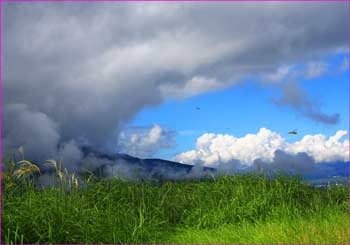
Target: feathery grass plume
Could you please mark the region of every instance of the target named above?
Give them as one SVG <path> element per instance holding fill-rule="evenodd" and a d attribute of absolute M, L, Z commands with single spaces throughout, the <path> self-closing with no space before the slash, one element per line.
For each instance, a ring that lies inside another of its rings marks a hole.
<path fill-rule="evenodd" d="M 46 161 L 46 165 L 51 166 L 55 169 L 57 175 L 61 181 L 64 180 L 64 175 L 62 171 L 62 162 L 61 160 L 58 167 L 57 164 L 56 160 L 52 159 Z"/>
<path fill-rule="evenodd" d="M 18 151 L 22 157 L 22 160 L 24 160 L 24 147 L 22 146 L 21 145 L 18 149 Z"/>
<path fill-rule="evenodd" d="M 74 172 L 71 177 L 71 181 L 72 185 L 75 185 L 73 186 L 78 187 L 78 179 L 76 178 Z"/>
<path fill-rule="evenodd" d="M 40 169 L 38 166 L 34 164 L 27 160 L 23 160 L 18 162 L 20 165 L 20 167 L 14 171 L 14 174 L 13 174 L 15 178 L 21 178 L 22 176 L 32 174 L 36 172 L 40 174 L 41 174 Z"/>
<path fill-rule="evenodd" d="M 55 170 L 57 173 L 57 164 L 55 160 L 51 159 L 50 160 L 46 160 L 46 161 L 45 165 L 50 166 L 52 166 Z"/>

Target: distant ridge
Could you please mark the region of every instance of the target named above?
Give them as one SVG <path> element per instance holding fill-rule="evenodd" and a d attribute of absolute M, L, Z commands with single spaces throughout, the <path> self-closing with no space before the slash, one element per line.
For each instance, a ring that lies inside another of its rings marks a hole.
<path fill-rule="evenodd" d="M 112 154 L 103 153 L 87 147 L 83 147 L 82 150 L 84 157 L 92 156 L 102 160 L 107 160 L 103 164 L 97 167 L 94 171 L 99 177 L 109 177 L 118 176 L 135 179 L 135 178 L 142 179 L 177 179 L 206 176 L 216 172 L 215 168 L 184 164 L 178 162 L 154 158 L 144 159 L 120 153 Z"/>

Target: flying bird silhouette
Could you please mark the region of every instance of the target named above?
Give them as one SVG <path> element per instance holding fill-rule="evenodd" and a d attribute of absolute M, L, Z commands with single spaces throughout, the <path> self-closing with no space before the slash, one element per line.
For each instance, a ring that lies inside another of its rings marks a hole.
<path fill-rule="evenodd" d="M 289 132 L 287 133 L 289 134 L 297 135 L 297 130 L 294 130 Z"/>

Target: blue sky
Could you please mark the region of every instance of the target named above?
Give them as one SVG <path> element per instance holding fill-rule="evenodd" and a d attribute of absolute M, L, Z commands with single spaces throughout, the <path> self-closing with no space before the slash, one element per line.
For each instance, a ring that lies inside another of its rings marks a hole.
<path fill-rule="evenodd" d="M 348 109 L 349 87 L 348 83 L 349 75 L 348 70 L 340 69 L 348 55 L 342 54 L 329 55 L 322 60 L 328 67 L 324 74 L 310 79 L 298 78 L 298 81 L 311 97 L 317 98 L 321 105 L 321 110 L 326 113 L 340 113 L 340 121 L 334 125 L 327 125 L 306 118 L 289 108 L 277 106 L 271 102 L 271 98 L 278 96 L 280 91 L 273 87 L 262 86 L 257 79 L 247 79 L 243 83 L 226 88 L 219 91 L 209 92 L 185 99 L 168 101 L 160 105 L 143 109 L 128 126 L 133 127 L 147 127 L 158 124 L 165 128 L 175 131 L 175 138 L 176 146 L 169 149 L 161 149 L 154 157 L 171 159 L 178 153 L 194 149 L 197 138 L 205 133 L 228 134 L 240 137 L 258 132 L 262 126 L 278 133 L 290 142 L 301 140 L 304 135 L 322 134 L 328 137 L 334 135 L 337 130 L 348 130 L 348 122 L 349 118 Z M 299 135 L 288 135 L 288 132 L 296 128 Z M 305 66 L 305 64 L 297 64 L 296 66 Z M 200 106 L 200 110 L 195 109 Z"/>

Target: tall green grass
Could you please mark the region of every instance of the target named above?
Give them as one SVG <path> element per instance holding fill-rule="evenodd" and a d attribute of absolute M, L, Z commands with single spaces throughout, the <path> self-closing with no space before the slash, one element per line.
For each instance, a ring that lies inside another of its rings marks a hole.
<path fill-rule="evenodd" d="M 114 179 L 95 181 L 72 189 L 54 187 L 41 190 L 32 186 L 16 184 L 9 178 L 4 178 L 3 193 L 2 242 L 9 243 L 210 243 L 349 243 L 348 224 L 348 196 L 346 187 L 335 186 L 324 189 L 316 188 L 303 184 L 299 178 L 283 176 L 273 180 L 260 175 L 247 175 L 225 176 L 215 179 L 175 182 L 130 182 Z"/>

